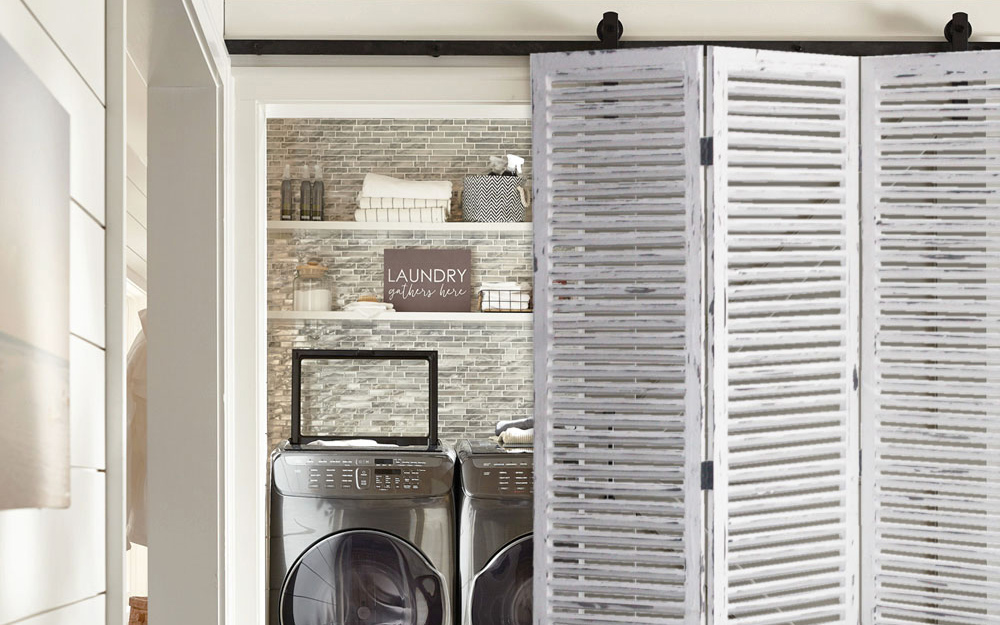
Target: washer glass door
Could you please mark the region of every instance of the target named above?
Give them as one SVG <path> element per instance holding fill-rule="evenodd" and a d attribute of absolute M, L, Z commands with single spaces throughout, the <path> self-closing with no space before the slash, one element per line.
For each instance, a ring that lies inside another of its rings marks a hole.
<path fill-rule="evenodd" d="M 510 543 L 497 553 L 475 579 L 471 595 L 471 617 L 472 625 L 532 625 L 533 571 L 533 541 L 531 535 L 526 535 Z"/>
<path fill-rule="evenodd" d="M 316 543 L 303 554 L 289 572 L 281 592 L 280 609 L 281 625 L 443 625 L 448 604 L 447 592 L 442 577 L 419 551 L 405 541 L 393 535 L 371 530 L 355 530 L 335 534 Z"/>

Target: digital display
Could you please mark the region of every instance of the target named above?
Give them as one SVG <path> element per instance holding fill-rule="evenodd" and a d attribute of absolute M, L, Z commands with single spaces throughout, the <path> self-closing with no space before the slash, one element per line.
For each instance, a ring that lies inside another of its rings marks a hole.
<path fill-rule="evenodd" d="M 374 472 L 376 476 L 377 475 L 401 475 L 401 469 L 388 469 L 384 468 L 380 469 L 376 468 Z"/>
<path fill-rule="evenodd" d="M 393 460 L 391 459 L 375 459 L 374 461 L 375 465 L 391 465 L 393 464 Z"/>

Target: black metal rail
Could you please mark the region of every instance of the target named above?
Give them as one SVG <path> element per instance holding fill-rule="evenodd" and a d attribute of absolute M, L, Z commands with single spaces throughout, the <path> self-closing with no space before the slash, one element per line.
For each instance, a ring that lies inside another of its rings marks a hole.
<path fill-rule="evenodd" d="M 969 42 L 972 30 L 966 13 L 955 13 L 944 29 L 944 40 L 910 41 L 807 41 L 697 40 L 621 41 L 624 29 L 615 12 L 607 12 L 597 27 L 598 39 L 581 41 L 473 40 L 311 40 L 233 39 L 225 41 L 230 55 L 303 55 L 307 56 L 334 55 L 431 56 L 523 56 L 535 53 L 668 46 L 698 45 L 739 47 L 824 54 L 859 56 L 928 53 L 970 50 L 1000 49 L 1000 42 Z"/>

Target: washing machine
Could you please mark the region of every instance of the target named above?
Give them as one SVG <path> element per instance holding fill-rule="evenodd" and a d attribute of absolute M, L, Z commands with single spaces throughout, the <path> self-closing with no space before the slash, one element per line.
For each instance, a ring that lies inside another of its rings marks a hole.
<path fill-rule="evenodd" d="M 533 455 L 530 449 L 506 449 L 489 440 L 461 440 L 456 447 L 460 467 L 459 510 L 459 570 L 460 602 L 459 609 L 462 625 L 532 625 L 533 545 Z"/>
<path fill-rule="evenodd" d="M 293 396 L 292 437 L 273 452 L 270 491 L 269 548 L 269 625 L 453 625 L 455 562 L 455 452 L 437 440 L 436 410 L 432 409 L 427 436 L 416 440 L 380 435 L 358 439 L 301 435 L 301 414 L 297 407 L 301 374 L 297 361 L 313 358 L 429 358 L 432 365 L 432 387 L 436 382 L 436 352 L 296 350 L 293 354 Z"/>

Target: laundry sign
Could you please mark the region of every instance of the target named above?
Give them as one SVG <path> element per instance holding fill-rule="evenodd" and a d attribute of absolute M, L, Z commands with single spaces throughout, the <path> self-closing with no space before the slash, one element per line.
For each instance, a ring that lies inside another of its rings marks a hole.
<path fill-rule="evenodd" d="M 405 312 L 469 312 L 471 307 L 471 251 L 467 249 L 385 249 L 384 254 L 384 284 L 383 301 L 393 304 L 396 311 Z"/>

